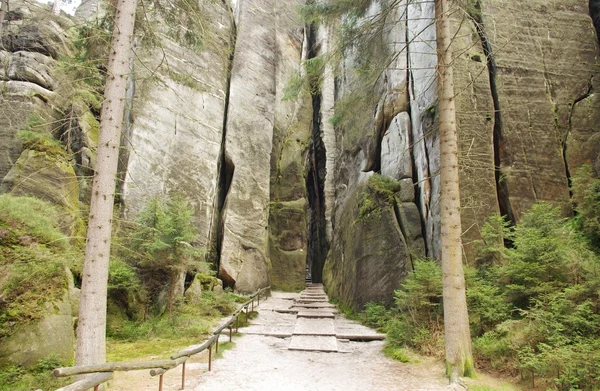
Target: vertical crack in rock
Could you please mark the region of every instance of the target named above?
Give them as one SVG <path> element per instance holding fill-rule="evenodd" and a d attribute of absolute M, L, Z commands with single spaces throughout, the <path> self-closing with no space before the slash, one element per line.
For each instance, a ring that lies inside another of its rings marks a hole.
<path fill-rule="evenodd" d="M 312 93 L 313 112 L 312 131 L 312 138 L 307 159 L 307 170 L 306 185 L 308 201 L 308 244 L 307 265 L 311 273 L 312 282 L 318 283 L 322 282 L 322 273 L 329 246 L 327 239 L 327 226 L 325 214 L 325 188 L 326 166 L 326 152 L 321 133 L 321 93 Z M 308 59 L 314 58 L 317 54 L 315 25 L 311 25 L 308 30 Z M 318 88 L 311 88 L 312 91 L 318 91 Z"/>
<path fill-rule="evenodd" d="M 510 201 L 508 184 L 502 177 L 502 165 L 506 163 L 505 146 L 503 135 L 502 113 L 500 105 L 498 89 L 496 82 L 497 69 L 492 46 L 486 34 L 482 16 L 482 9 L 480 0 L 476 0 L 471 9 L 469 9 L 469 15 L 474 23 L 477 32 L 481 41 L 488 69 L 489 81 L 494 110 L 493 144 L 496 186 L 498 202 L 501 215 L 506 216 L 515 225 L 516 219 Z"/>
<path fill-rule="evenodd" d="M 567 153 L 569 138 L 571 134 L 573 127 L 573 116 L 576 105 L 580 102 L 590 97 L 593 93 L 593 80 L 594 76 L 592 75 L 589 80 L 588 85 L 587 91 L 583 94 L 577 98 L 569 105 L 568 122 L 568 127 L 566 132 L 562 141 L 562 156 L 564 161 L 565 173 L 568 182 L 569 188 L 569 192 L 571 197 L 573 196 L 571 188 L 571 174 L 568 160 Z M 590 1 L 590 9 L 591 7 L 592 0 Z M 600 0 L 598 6 L 600 9 Z"/>
<path fill-rule="evenodd" d="M 237 31 L 236 22 L 234 16 L 234 10 L 228 5 L 232 21 L 231 23 L 230 54 L 227 72 L 227 85 L 225 93 L 224 113 L 223 118 L 221 147 L 219 155 L 218 170 L 218 182 L 217 193 L 215 198 L 210 231 L 211 237 L 208 258 L 215 266 L 216 270 L 219 270 L 221 250 L 223 234 L 223 213 L 227 197 L 233 177 L 235 169 L 233 162 L 227 155 L 225 148 L 226 142 L 231 83 L 231 79 L 237 35 Z M 230 276 L 224 275 L 219 275 L 223 281 L 224 287 L 233 287 L 235 282 Z"/>

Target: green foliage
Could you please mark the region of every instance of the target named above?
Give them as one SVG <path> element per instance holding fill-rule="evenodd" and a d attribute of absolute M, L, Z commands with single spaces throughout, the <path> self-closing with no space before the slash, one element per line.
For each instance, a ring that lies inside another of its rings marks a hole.
<path fill-rule="evenodd" d="M 500 220 L 493 220 L 484 231 L 484 253 L 494 254 L 492 262 L 484 262 L 468 281 L 468 294 L 473 331 L 478 337 L 474 341 L 475 352 L 480 362 L 500 370 L 518 369 L 532 385 L 542 383 L 549 389 L 561 391 L 598 389 L 600 385 L 600 372 L 598 348 L 600 341 L 600 284 L 600 260 L 588 247 L 588 242 L 574 229 L 574 225 L 561 217 L 558 209 L 546 203 L 538 203 L 531 208 L 512 231 Z M 487 245 L 508 237 L 513 246 L 503 251 L 495 245 Z"/>
<path fill-rule="evenodd" d="M 435 262 L 427 260 L 415 260 L 414 265 L 414 270 L 409 274 L 399 290 L 395 292 L 395 306 L 388 317 L 383 329 L 387 334 L 387 342 L 392 346 L 407 346 L 428 354 L 439 355 L 442 341 L 443 327 L 442 287 L 441 268 Z"/>
<path fill-rule="evenodd" d="M 397 346 L 392 344 L 386 344 L 386 345 L 383 350 L 383 353 L 388 357 L 394 360 L 399 361 L 405 363 L 411 363 L 412 361 L 408 355 L 406 353 L 403 348 Z"/>
<path fill-rule="evenodd" d="M 573 204 L 577 214 L 575 223 L 597 248 L 600 242 L 600 179 L 596 178 L 594 171 L 591 165 L 587 164 L 580 167 L 572 178 Z"/>
<path fill-rule="evenodd" d="M 164 316 L 154 316 L 142 321 L 133 321 L 120 317 L 116 314 L 110 314 L 108 324 L 107 335 L 114 340 L 122 340 L 133 341 L 159 338 L 166 339 L 191 338 L 201 338 L 209 334 L 216 323 L 224 316 L 231 314 L 237 307 L 240 297 L 230 293 L 218 294 L 210 291 L 202 292 L 201 300 L 193 304 L 183 304 L 178 306 L 170 317 Z"/>
<path fill-rule="evenodd" d="M 45 118 L 38 114 L 32 114 L 27 118 L 27 122 L 23 129 L 17 133 L 17 137 L 23 141 L 23 149 L 29 149 L 47 153 L 56 156 L 66 156 L 66 150 L 64 145 L 52 135 L 48 128 L 52 121 Z"/>
<path fill-rule="evenodd" d="M 68 239 L 58 230 L 58 213 L 52 205 L 38 199 L 27 197 L 15 197 L 5 194 L 0 196 L 0 270 L 3 276 L 0 287 L 0 337 L 11 335 L 21 325 L 30 323 L 40 318 L 47 311 L 46 303 L 61 300 L 67 286 L 66 268 L 81 260 L 81 250 L 71 246 Z"/>
<path fill-rule="evenodd" d="M 286 101 L 298 99 L 301 94 L 306 91 L 307 92 L 314 95 L 320 93 L 324 73 L 327 61 L 324 56 L 317 56 L 302 62 L 302 72 L 299 71 L 292 74 L 292 76 L 288 79 L 287 84 L 284 90 L 284 95 L 282 100 Z"/>
<path fill-rule="evenodd" d="M 82 103 L 99 113 L 103 99 L 103 95 L 112 31 L 112 14 L 108 13 L 106 17 L 83 23 L 75 29 L 75 38 L 71 44 L 71 54 L 61 57 L 58 63 L 57 76 L 59 88 L 58 92 L 63 101 L 61 105 L 67 109 L 67 113 L 74 104 Z"/>
<path fill-rule="evenodd" d="M 395 205 L 395 200 L 394 196 L 400 189 L 400 182 L 390 177 L 378 174 L 370 176 L 367 184 L 360 196 L 359 205 L 359 220 L 368 218 L 372 216 L 379 216 L 382 208 L 391 205 Z"/>
<path fill-rule="evenodd" d="M 482 241 L 478 243 L 477 249 L 478 261 L 479 266 L 490 267 L 499 265 L 503 263 L 507 256 L 506 252 L 505 241 L 510 241 L 513 237 L 513 233 L 509 222 L 506 218 L 499 216 L 490 216 L 485 223 L 481 230 Z"/>
<path fill-rule="evenodd" d="M 467 301 L 469 312 L 469 318 L 472 335 L 477 336 L 494 329 L 496 325 L 510 318 L 512 308 L 502 295 L 501 288 L 489 280 L 481 273 L 474 269 L 466 268 L 465 273 L 467 288 Z"/>
<path fill-rule="evenodd" d="M 593 256 L 575 232 L 566 224 L 566 220 L 560 217 L 560 210 L 547 203 L 539 203 L 534 205 L 530 211 L 524 214 L 519 225 L 514 229 L 513 248 L 508 250 L 508 261 L 499 270 L 499 275 L 503 282 L 505 293 L 509 300 L 519 308 L 525 309 L 529 307 L 532 300 L 541 296 L 564 288 L 569 284 L 577 282 L 581 275 L 581 262 L 589 262 Z"/>
<path fill-rule="evenodd" d="M 125 290 L 132 292 L 139 291 L 141 288 L 141 282 L 134 268 L 130 265 L 117 258 L 110 258 L 109 268 L 108 289 Z"/>
<path fill-rule="evenodd" d="M 55 368 L 69 365 L 54 356 L 51 356 L 41 360 L 32 367 L 28 369 L 15 365 L 7 365 L 0 368 L 0 391 L 27 391 L 40 389 L 45 390 L 51 390 L 59 388 L 71 383 L 71 378 L 57 378 L 53 376 L 51 371 Z"/>
<path fill-rule="evenodd" d="M 390 319 L 391 315 L 389 310 L 383 304 L 371 302 L 365 304 L 364 311 L 360 313 L 360 318 L 362 323 L 374 328 L 379 329 L 383 329 L 387 323 Z"/>
<path fill-rule="evenodd" d="M 197 235 L 191 222 L 193 211 L 181 196 L 176 196 L 166 202 L 155 198 L 150 200 L 137 219 L 137 224 L 127 238 L 128 248 L 132 251 L 128 253 L 138 266 L 144 268 L 164 268 L 168 269 L 179 268 L 185 268 L 187 263 L 200 255 L 191 245 Z"/>
<path fill-rule="evenodd" d="M 204 2 L 183 0 L 143 0 L 139 2 L 136 18 L 136 32 L 142 37 L 142 44 L 148 47 L 156 47 L 160 45 L 160 35 L 163 31 L 158 31 L 157 17 L 160 21 L 160 25 L 166 27 L 166 35 L 178 43 L 186 47 L 196 50 L 202 50 L 209 36 L 208 21 L 207 15 L 203 7 Z"/>

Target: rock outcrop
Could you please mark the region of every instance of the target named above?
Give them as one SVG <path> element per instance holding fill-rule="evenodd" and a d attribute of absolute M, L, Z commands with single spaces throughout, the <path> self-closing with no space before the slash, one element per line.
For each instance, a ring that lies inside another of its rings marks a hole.
<path fill-rule="evenodd" d="M 32 367 L 41 360 L 51 357 L 55 357 L 66 363 L 74 360 L 74 351 L 75 337 L 70 297 L 67 291 L 63 300 L 57 303 L 46 303 L 47 315 L 38 322 L 20 327 L 18 331 L 0 344 L 0 362 Z"/>
<path fill-rule="evenodd" d="M 219 2 L 203 2 L 202 11 L 208 20 L 205 49 L 199 51 L 186 47 L 181 43 L 168 38 L 163 39 L 159 48 L 148 50 L 138 49 L 137 62 L 133 65 L 135 70 L 135 82 L 130 85 L 130 93 L 134 94 L 132 113 L 133 122 L 124 136 L 129 150 L 128 163 L 124 165 L 127 173 L 124 177 L 123 196 L 126 218 L 133 219 L 149 200 L 155 197 L 161 198 L 177 193 L 184 196 L 195 211 L 193 222 L 199 234 L 197 245 L 204 248 L 209 247 L 212 225 L 217 223 L 213 215 L 213 209 L 218 189 L 218 166 L 223 134 L 223 119 L 225 115 L 232 15 L 230 9 Z"/>

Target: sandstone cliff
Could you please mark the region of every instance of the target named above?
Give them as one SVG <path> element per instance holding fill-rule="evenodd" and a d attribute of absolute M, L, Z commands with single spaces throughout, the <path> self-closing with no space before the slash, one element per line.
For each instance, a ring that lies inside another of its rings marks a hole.
<path fill-rule="evenodd" d="M 332 295 L 356 308 L 371 300 L 389 301 L 416 256 L 439 257 L 439 157 L 436 128 L 435 36 L 433 3 L 400 1 L 391 8 L 386 0 L 372 0 L 365 17 L 383 17 L 383 26 L 369 43 L 368 56 L 361 56 L 360 42 L 341 58 L 323 62 L 319 82 L 293 100 L 282 100 L 290 79 L 306 71 L 302 63 L 316 64 L 337 46 L 336 23 L 306 26 L 295 11 L 302 0 L 240 0 L 233 2 L 200 2 L 206 17 L 207 45 L 192 48 L 176 40 L 165 25 L 159 46 L 148 47 L 140 41 L 132 60 L 131 101 L 123 146 L 121 197 L 125 217 L 132 220 L 149 199 L 182 192 L 195 209 L 194 223 L 200 234 L 195 246 L 206 249 L 225 285 L 245 293 L 270 284 L 279 289 L 301 289 L 307 267 L 314 281 L 324 280 Z M 515 222 L 536 200 L 553 201 L 569 213 L 569 174 L 584 162 L 597 162 L 599 151 L 596 58 L 599 46 L 586 1 L 576 0 L 528 1 L 471 0 L 453 3 L 455 74 L 461 153 L 461 190 L 465 262 L 475 262 L 474 243 L 487 216 L 503 213 Z M 45 118 L 60 118 L 49 103 L 64 84 L 52 77 L 59 53 L 69 50 L 70 37 L 59 20 L 35 24 L 10 24 L 4 35 L 0 79 L 3 84 L 0 138 L 0 173 L 3 190 L 36 195 L 60 205 L 72 218 L 69 229 L 76 229 L 80 201 L 86 201 L 87 177 L 93 173 L 96 123 L 92 111 L 80 104 L 70 105 L 69 130 L 60 164 L 21 142 L 14 134 L 27 127 L 27 119 L 33 112 Z M 360 221 L 360 211 L 375 173 L 397 180 L 398 195 L 374 217 Z M 379 77 L 365 84 L 356 70 L 367 63 L 380 70 Z M 54 187 L 38 193 L 30 180 Z"/>

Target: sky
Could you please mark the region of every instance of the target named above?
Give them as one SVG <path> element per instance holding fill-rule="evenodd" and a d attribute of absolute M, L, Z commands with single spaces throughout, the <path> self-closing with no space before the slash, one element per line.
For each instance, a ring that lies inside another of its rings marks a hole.
<path fill-rule="evenodd" d="M 62 4 L 61 5 L 61 10 L 71 15 L 74 15 L 76 9 L 79 5 L 81 2 L 81 0 L 60 0 Z M 44 3 L 53 3 L 53 1 L 45 0 L 38 0 L 39 2 Z"/>

